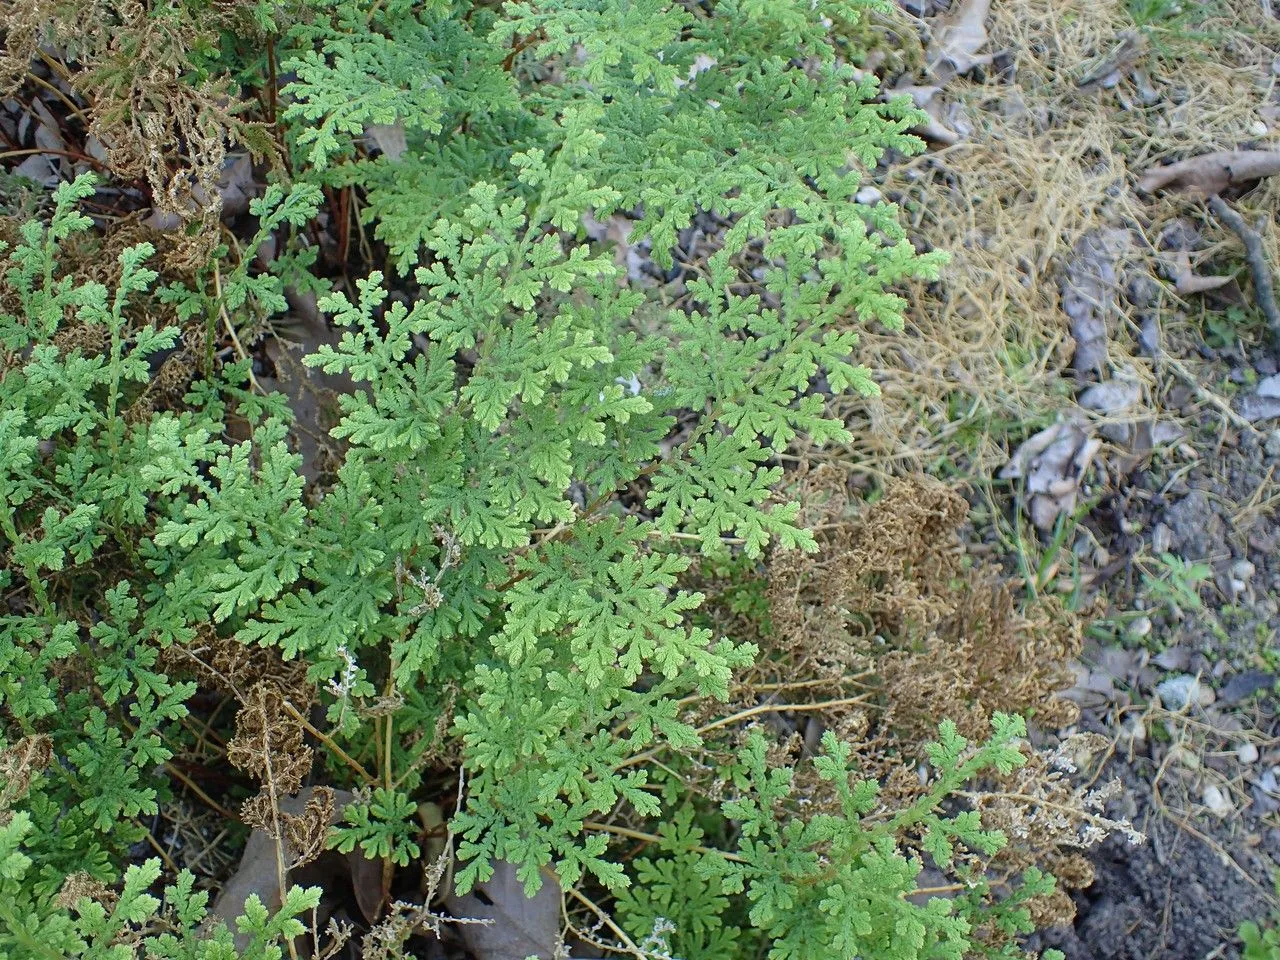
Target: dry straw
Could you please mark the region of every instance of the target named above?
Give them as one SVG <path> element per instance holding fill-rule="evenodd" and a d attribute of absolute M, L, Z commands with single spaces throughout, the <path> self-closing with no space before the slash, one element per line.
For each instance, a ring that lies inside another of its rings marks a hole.
<path fill-rule="evenodd" d="M 896 473 L 958 459 L 971 471 L 986 476 L 1009 456 L 999 426 L 1048 420 L 1073 403 L 1070 361 L 1075 349 L 1070 320 L 1062 309 L 1062 282 L 1079 241 L 1097 230 L 1125 230 L 1127 238 L 1108 307 L 1117 313 L 1106 349 L 1107 375 L 1131 366 L 1144 384 L 1144 401 L 1156 405 L 1168 372 L 1136 348 L 1137 319 L 1122 286 L 1143 275 L 1155 281 L 1156 313 L 1177 334 L 1179 313 L 1204 309 L 1200 296 L 1180 300 L 1168 278 L 1160 237 L 1182 217 L 1200 236 L 1199 248 L 1188 251 L 1192 270 L 1242 263 L 1239 241 L 1202 203 L 1179 194 L 1142 195 L 1134 183 L 1150 167 L 1215 150 L 1277 146 L 1276 56 L 1280 48 L 1280 20 L 1267 20 L 1256 0 L 1226 0 L 1192 32 L 1154 25 L 1140 30 L 1122 0 L 1010 0 L 992 4 L 986 51 L 998 55 L 984 75 L 955 78 L 943 89 L 944 119 L 962 134 L 961 140 L 891 168 L 879 186 L 887 198 L 899 202 L 916 243 L 952 254 L 941 282 L 913 286 L 906 332 L 866 331 L 862 349 L 884 391 L 880 399 L 841 398 L 835 402 L 857 436 L 851 448 L 833 454 L 872 473 Z M 1272 264 L 1279 262 L 1280 238 L 1274 218 L 1280 184 L 1266 181 L 1232 202 L 1259 229 Z"/>

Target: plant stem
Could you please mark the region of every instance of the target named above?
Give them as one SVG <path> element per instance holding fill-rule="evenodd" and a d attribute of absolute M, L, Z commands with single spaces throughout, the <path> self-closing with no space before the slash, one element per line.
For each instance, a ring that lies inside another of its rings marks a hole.
<path fill-rule="evenodd" d="M 378 780 L 336 743 L 331 737 L 314 727 L 304 715 L 300 712 L 286 699 L 282 699 L 282 703 L 287 712 L 309 733 L 347 764 L 361 779 L 367 785 L 377 784 Z"/>
<path fill-rule="evenodd" d="M 583 821 L 583 828 L 612 834 L 648 843 L 662 843 L 662 838 L 657 835 L 624 827 L 592 821 Z M 694 846 L 693 850 L 698 853 L 709 854 L 717 853 L 729 861 L 740 863 L 748 863 L 746 859 L 736 854 L 724 852 L 714 848 L 703 846 Z"/>
<path fill-rule="evenodd" d="M 591 910 L 605 926 L 609 928 L 612 932 L 631 954 L 640 960 L 647 960 L 645 955 L 622 929 L 616 925 L 610 916 L 591 900 L 574 888 L 570 888 L 566 892 Z"/>
<path fill-rule="evenodd" d="M 694 732 L 700 736 L 712 730 L 762 714 L 789 711 L 801 712 L 822 710 L 827 708 L 850 705 L 864 702 L 870 697 L 869 692 L 857 696 L 804 704 L 762 704 L 743 710 L 700 727 Z M 627 759 L 614 768 L 619 770 L 648 761 L 667 748 L 663 745 Z"/>

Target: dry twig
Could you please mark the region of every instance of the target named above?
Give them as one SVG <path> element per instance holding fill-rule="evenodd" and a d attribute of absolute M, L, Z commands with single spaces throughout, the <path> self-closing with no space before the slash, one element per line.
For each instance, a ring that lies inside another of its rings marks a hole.
<path fill-rule="evenodd" d="M 1208 205 L 1217 217 L 1221 220 L 1239 237 L 1245 248 L 1247 262 L 1252 274 L 1256 299 L 1260 310 L 1268 322 L 1274 339 L 1280 343 L 1280 309 L 1277 305 L 1274 281 L 1266 256 L 1261 235 L 1249 226 L 1241 214 L 1224 201 L 1218 194 L 1208 197 Z"/>

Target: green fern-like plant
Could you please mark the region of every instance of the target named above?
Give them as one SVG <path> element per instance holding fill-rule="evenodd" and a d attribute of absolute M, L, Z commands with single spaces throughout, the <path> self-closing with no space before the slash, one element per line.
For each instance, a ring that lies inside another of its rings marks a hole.
<path fill-rule="evenodd" d="M 684 579 L 697 554 L 727 569 L 752 563 L 769 548 L 813 548 L 797 504 L 778 493 L 789 446 L 849 439 L 825 401 L 832 393 L 877 391 L 856 353 L 861 325 L 902 326 L 899 281 L 936 275 L 940 257 L 916 253 L 889 206 L 853 202 L 866 168 L 921 146 L 908 132 L 921 116 L 851 67 L 858 22 L 873 0 L 669 0 L 509 2 L 346 0 L 281 4 L 263 23 L 288 22 L 280 116 L 295 182 L 272 184 L 250 210 L 259 225 L 247 249 L 158 287 L 143 245 L 122 254 L 114 288 L 79 280 L 59 263 L 59 244 L 90 225 L 75 209 L 94 189 L 87 178 L 59 190 L 51 223 L 30 222 L 9 258 L 0 328 L 7 374 L 0 382 L 5 585 L 23 600 L 0 618 L 0 748 L 7 760 L 0 876 L 24 892 L 0 921 L 15 955 L 35 940 L 74 956 L 109 956 L 127 941 L 161 956 L 230 957 L 226 928 L 196 934 L 204 909 L 188 876 L 175 877 L 168 908 L 144 892 L 160 875 L 130 855 L 169 790 L 165 775 L 196 681 L 169 675 L 161 652 L 213 637 L 304 663 L 325 711 L 296 715 L 325 757 L 318 776 L 357 791 L 328 842 L 384 862 L 383 881 L 423 856 L 416 814 L 439 756 L 457 757 L 456 892 L 467 892 L 508 861 L 530 894 L 553 878 L 614 896 L 625 928 L 673 940 L 690 957 L 961 957 L 997 907 L 992 896 L 911 902 L 925 857 L 947 870 L 959 852 L 989 856 L 1002 842 L 971 812 L 945 812 L 945 800 L 967 780 L 1020 763 L 1018 720 L 998 717 L 991 742 L 971 747 L 946 724 L 933 750 L 934 787 L 910 808 L 872 819 L 877 785 L 855 781 L 850 749 L 829 736 L 815 768 L 836 801 L 830 812 L 807 816 L 793 803 L 791 770 L 770 764 L 764 738 L 750 736 L 735 765 L 714 774 L 734 795 L 718 806 L 684 795 L 659 755 L 703 746 L 686 707 L 727 699 L 734 676 L 758 653 L 696 616 L 703 598 Z M 326 189 L 355 189 L 387 264 L 318 302 L 341 336 L 304 362 L 352 381 L 332 435 L 342 460 L 330 483 L 308 485 L 291 444 L 288 402 L 251 389 L 249 362 L 215 366 L 212 345 L 222 327 L 260 329 L 285 306 L 284 283 L 319 289 L 315 251 L 299 237 L 267 271 L 252 267 L 255 248 L 312 218 Z M 290 938 L 315 894 L 290 891 L 277 918 L 255 903 L 239 924 L 264 957 Z M 655 823 L 692 804 L 660 833 L 656 853 L 627 870 L 601 821 L 617 814 Z M 658 287 L 623 269 L 591 225 L 616 219 L 676 286 Z M 180 402 L 153 403 L 155 372 L 181 345 L 179 323 L 204 334 Z M 78 870 L 129 895 L 57 900 Z M 1015 900 L 1003 901 L 1009 929 L 1021 929 Z M 1051 887 L 1033 876 L 1027 897 Z"/>
<path fill-rule="evenodd" d="M 144 892 L 159 877 L 159 861 L 128 868 L 112 910 L 93 898 L 64 903 L 67 879 L 76 875 L 97 886 L 116 881 L 131 846 L 143 838 L 169 787 L 156 773 L 170 759 L 195 683 L 170 678 L 159 664 L 161 648 L 210 621 L 207 603 L 176 611 L 161 600 L 175 569 L 175 555 L 150 536 L 164 515 L 192 506 L 180 496 L 182 485 L 232 449 L 222 438 L 228 402 L 257 420 L 287 409 L 244 391 L 246 365 L 231 365 L 187 394 L 182 412 L 153 409 L 155 370 L 175 357 L 180 328 L 140 321 L 157 274 L 145 265 L 154 250 L 145 243 L 120 253 L 115 287 L 77 280 L 60 261 L 62 243 L 91 225 L 75 206 L 95 192 L 92 176 L 58 188 L 50 222 L 28 221 L 9 256 L 2 282 L 21 312 L 0 314 L 4 372 L 0 384 L 0 542 L 7 556 L 0 583 L 21 598 L 0 616 L 0 957 L 131 957 L 124 932 L 144 928 L 160 905 Z M 292 930 L 263 915 L 247 919 L 256 937 L 252 956 L 279 957 L 278 941 Z M 187 876 L 174 888 L 171 909 L 189 935 L 203 914 Z M 153 942 L 155 956 L 221 956 L 230 940 L 224 929 L 193 953 L 162 938 Z M 298 890 L 281 916 L 287 921 L 316 897 Z"/>
<path fill-rule="evenodd" d="M 678 590 L 687 544 L 720 556 L 729 537 L 755 557 L 769 544 L 811 546 L 793 504 L 773 501 L 778 453 L 799 436 L 818 442 L 848 436 L 814 386 L 875 392 L 869 373 L 855 363 L 856 321 L 899 324 L 898 279 L 933 273 L 938 258 L 917 256 L 886 208 L 853 204 L 862 169 L 890 150 L 914 151 L 911 109 L 873 102 L 878 89 L 844 63 L 836 23 L 856 22 L 862 3 L 719 3 L 708 13 L 651 0 L 630 4 L 510 3 L 501 10 L 463 4 L 344 6 L 323 26 L 299 28 L 292 117 L 306 122 L 297 155 L 321 181 L 364 184 L 374 230 L 421 291 L 411 304 L 388 303 L 381 274 L 321 302 L 346 332 L 308 362 L 368 385 L 345 399 L 337 434 L 350 444 L 338 486 L 310 513 L 318 529 L 341 531 L 342 545 L 301 565 L 298 590 L 268 598 L 237 636 L 309 658 L 315 679 L 328 680 L 353 657 L 359 682 L 391 672 L 400 688 L 437 683 L 442 651 L 461 645 L 473 652 L 455 729 L 464 747 L 470 794 L 454 826 L 462 838 L 461 888 L 487 876 L 493 859 L 514 860 L 531 891 L 549 863 L 570 884 L 586 870 L 611 887 L 624 881 L 601 836 L 583 836 L 582 822 L 623 802 L 656 816 L 644 771 L 624 764 L 659 738 L 681 747 L 695 741 L 674 710 L 682 696 L 719 696 L 751 652 L 686 623 L 700 597 Z M 586 235 L 587 218 L 627 217 L 658 263 L 670 265 L 679 233 L 705 213 L 726 223 L 715 252 L 676 308 L 656 302 Z M 357 127 L 400 123 L 408 147 L 398 158 L 357 159 Z M 757 276 L 742 284 L 747 256 L 761 258 Z M 176 523 L 163 537 L 192 538 Z"/>

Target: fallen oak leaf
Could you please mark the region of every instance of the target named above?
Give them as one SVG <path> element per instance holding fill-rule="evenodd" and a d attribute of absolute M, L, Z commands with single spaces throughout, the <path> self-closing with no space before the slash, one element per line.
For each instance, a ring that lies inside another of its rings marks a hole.
<path fill-rule="evenodd" d="M 1112 85 L 1111 79 L 1126 72 L 1136 65 L 1145 51 L 1146 46 L 1145 37 L 1131 31 L 1127 31 L 1120 35 L 1118 45 L 1099 62 L 1087 69 L 1077 84 L 1082 89 Z"/>
<path fill-rule="evenodd" d="M 1023 479 L 1028 496 L 1027 511 L 1037 529 L 1044 531 L 1051 530 L 1059 515 L 1072 513 L 1076 508 L 1083 479 L 1102 443 L 1088 431 L 1087 424 L 1079 414 L 1068 414 L 1064 419 L 1028 438 L 1014 453 L 999 475 L 1003 479 Z"/>
<path fill-rule="evenodd" d="M 1190 273 L 1180 274 L 1175 286 L 1176 291 L 1181 295 L 1190 295 L 1207 292 L 1221 287 L 1232 280 L 1230 276 L 1216 275 L 1203 276 Z"/>
<path fill-rule="evenodd" d="M 392 162 L 398 161 L 407 149 L 407 141 L 405 129 L 403 123 L 387 124 L 370 123 L 365 126 L 364 131 L 366 142 L 388 158 Z"/>
<path fill-rule="evenodd" d="M 1119 414 L 1137 405 L 1141 398 L 1141 385 L 1135 380 L 1124 377 L 1118 377 L 1088 386 L 1078 398 L 1079 406 L 1105 416 Z"/>
<path fill-rule="evenodd" d="M 1254 392 L 1242 398 L 1240 406 L 1241 415 L 1251 422 L 1280 417 L 1280 373 L 1266 378 L 1260 382 Z"/>
<path fill-rule="evenodd" d="M 1149 170 L 1139 179 L 1137 186 L 1140 191 L 1150 193 L 1163 189 L 1182 190 L 1193 196 L 1204 198 L 1220 192 L 1230 185 L 1247 182 L 1280 173 L 1280 151 L 1262 150 L 1217 151 Z"/>
<path fill-rule="evenodd" d="M 1072 364 L 1081 374 L 1105 369 L 1108 352 L 1109 329 L 1120 317 L 1118 265 L 1124 261 L 1133 244 L 1131 231 L 1117 228 L 1099 228 L 1087 233 L 1077 242 L 1064 272 L 1061 293 L 1061 305 L 1071 324 L 1070 328 L 1075 347 Z"/>

